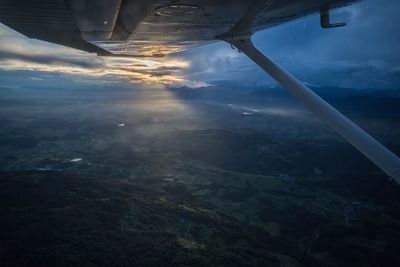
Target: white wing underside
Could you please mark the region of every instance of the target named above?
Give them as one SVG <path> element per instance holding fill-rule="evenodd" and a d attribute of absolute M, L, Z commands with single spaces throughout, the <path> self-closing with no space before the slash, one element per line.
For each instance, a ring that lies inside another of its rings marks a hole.
<path fill-rule="evenodd" d="M 236 26 L 241 23 L 246 24 L 246 14 L 253 6 L 257 7 L 255 16 L 245 26 L 253 32 L 270 27 L 319 11 L 322 6 L 327 5 L 333 7 L 347 4 L 354 1 L 344 0 L 207 0 L 148 0 L 144 1 L 136 0 L 0 0 L 0 22 L 29 37 L 59 44 L 102 55 L 107 55 L 145 57 L 159 57 L 191 48 L 200 45 L 217 40 L 217 37 L 231 31 Z"/>

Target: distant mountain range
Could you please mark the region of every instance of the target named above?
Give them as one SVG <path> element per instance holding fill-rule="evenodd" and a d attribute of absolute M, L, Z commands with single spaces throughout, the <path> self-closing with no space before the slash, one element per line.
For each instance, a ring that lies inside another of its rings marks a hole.
<path fill-rule="evenodd" d="M 189 101 L 195 101 L 208 102 L 245 104 L 255 106 L 278 105 L 293 105 L 299 108 L 304 108 L 281 87 L 274 85 L 258 85 L 254 86 L 250 85 L 244 86 L 240 85 L 227 84 L 194 89 L 187 87 L 170 87 L 169 90 L 175 94 L 178 98 Z M 310 88 L 327 101 L 343 112 L 348 112 L 355 115 L 358 113 L 369 116 L 400 116 L 400 89 L 372 89 L 352 88 L 326 87 L 310 86 Z"/>

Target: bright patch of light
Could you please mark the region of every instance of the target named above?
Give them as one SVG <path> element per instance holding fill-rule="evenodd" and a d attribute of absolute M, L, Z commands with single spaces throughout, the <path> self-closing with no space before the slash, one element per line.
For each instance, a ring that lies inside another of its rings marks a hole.
<path fill-rule="evenodd" d="M 179 85 L 183 85 L 192 87 L 201 87 L 207 84 L 187 79 L 184 74 L 186 69 L 190 67 L 190 62 L 184 59 L 168 58 L 133 58 L 111 57 L 102 57 L 65 47 L 27 38 L 0 24 L 0 36 L 3 42 L 0 45 L 0 69 L 12 71 L 23 70 L 42 72 L 49 72 L 96 77 L 115 77 L 123 79 L 133 83 L 150 84 Z"/>

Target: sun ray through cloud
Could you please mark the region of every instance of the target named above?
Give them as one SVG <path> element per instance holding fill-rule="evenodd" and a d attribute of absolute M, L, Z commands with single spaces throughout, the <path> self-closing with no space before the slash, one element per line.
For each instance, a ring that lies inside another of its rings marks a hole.
<path fill-rule="evenodd" d="M 54 72 L 66 74 L 96 77 L 117 77 L 128 81 L 132 83 L 151 84 L 178 85 L 185 85 L 193 87 L 206 84 L 199 81 L 193 81 L 185 77 L 185 69 L 189 68 L 191 64 L 188 59 L 166 57 L 164 58 L 133 58 L 111 57 L 99 57 L 95 55 L 56 45 L 36 40 L 29 39 L 17 33 L 3 25 L 0 25 L 0 36 L 8 41 L 0 44 L 0 69 L 9 71 L 22 70 L 42 72 Z"/>

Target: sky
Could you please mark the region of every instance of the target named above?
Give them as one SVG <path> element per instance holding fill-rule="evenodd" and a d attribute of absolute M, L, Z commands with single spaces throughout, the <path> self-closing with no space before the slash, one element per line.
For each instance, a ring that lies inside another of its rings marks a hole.
<path fill-rule="evenodd" d="M 335 86 L 339 87 L 400 89 L 400 30 L 398 19 L 400 8 L 400 0 L 365 0 L 354 5 L 335 10 L 332 16 L 333 21 L 344 21 L 348 23 L 347 27 L 331 29 L 321 29 L 318 14 L 303 18 L 256 33 L 253 38 L 255 45 L 278 63 L 283 66 L 304 82 L 316 86 Z M 62 77 L 74 76 L 75 80 L 97 83 L 114 83 L 120 81 L 141 84 L 153 84 L 157 83 L 180 86 L 199 87 L 227 84 L 269 84 L 275 84 L 272 80 L 243 54 L 231 48 L 229 44 L 218 42 L 193 49 L 161 59 L 104 58 L 76 50 L 36 40 L 31 40 L 0 24 L 0 82 L 17 83 L 27 78 L 48 83 L 55 83 Z"/>

